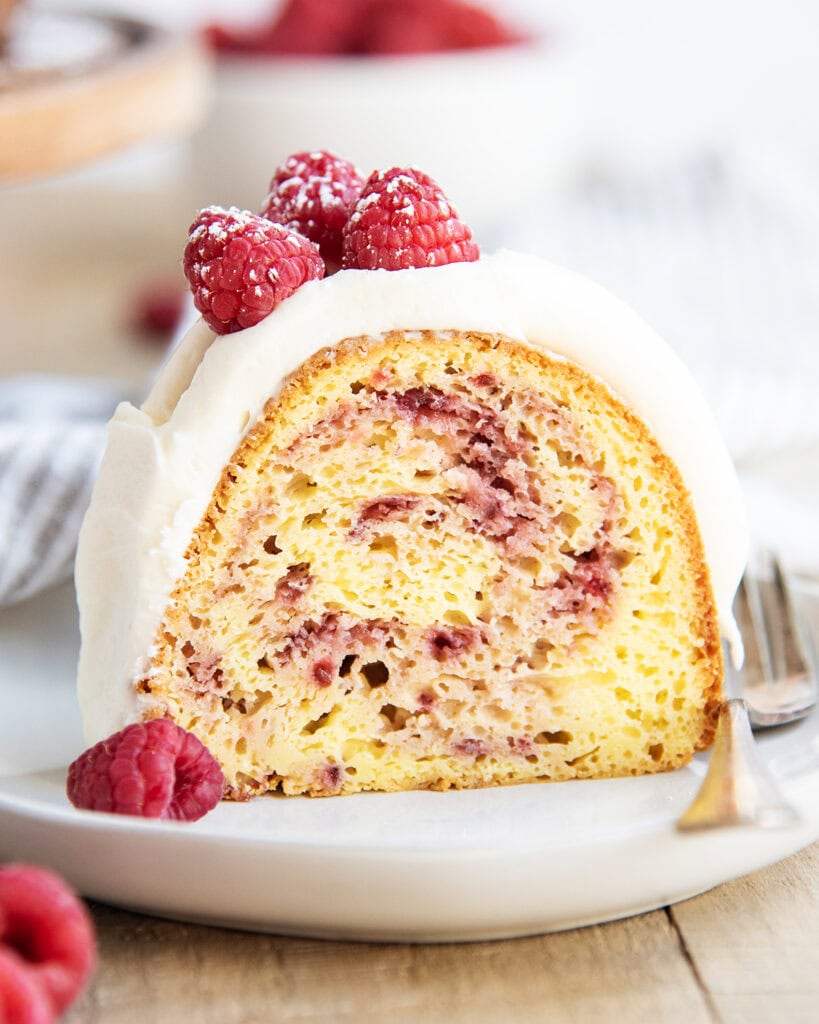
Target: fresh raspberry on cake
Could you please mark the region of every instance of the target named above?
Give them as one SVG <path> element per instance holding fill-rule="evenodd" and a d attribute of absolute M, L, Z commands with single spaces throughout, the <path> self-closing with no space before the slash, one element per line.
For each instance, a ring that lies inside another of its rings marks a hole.
<path fill-rule="evenodd" d="M 384 171 L 376 171 L 369 177 L 344 230 L 343 263 L 344 268 L 402 270 L 478 260 L 480 253 L 479 247 L 473 242 L 470 229 L 464 224 L 438 184 L 423 172 L 413 168 L 394 168 Z"/>
<path fill-rule="evenodd" d="M 21 864 L 0 866 L 0 1020 L 6 1024 L 49 1024 L 76 998 L 91 974 L 96 960 L 93 928 L 84 904 L 60 878 L 45 869 Z"/>
<path fill-rule="evenodd" d="M 324 274 L 324 265 L 317 247 L 310 241 L 297 233 L 249 212 L 213 206 L 203 209 L 191 227 L 183 259 L 184 272 L 193 293 L 195 305 L 211 328 L 218 334 L 227 334 L 255 325 L 307 281 L 321 279 Z"/>
<path fill-rule="evenodd" d="M 298 152 L 287 158 L 276 170 L 271 181 L 268 195 L 261 210 L 261 216 L 298 232 L 312 241 L 318 246 L 325 263 L 338 265 L 341 261 L 343 229 L 364 184 L 364 178 L 352 162 L 325 151 Z"/>
<path fill-rule="evenodd" d="M 154 818 L 195 821 L 215 807 L 222 797 L 224 780 L 220 765 L 196 736 L 166 719 L 152 719 L 144 723 L 133 724 L 93 746 L 72 763 L 68 771 L 67 793 L 70 801 L 78 808 Z"/>

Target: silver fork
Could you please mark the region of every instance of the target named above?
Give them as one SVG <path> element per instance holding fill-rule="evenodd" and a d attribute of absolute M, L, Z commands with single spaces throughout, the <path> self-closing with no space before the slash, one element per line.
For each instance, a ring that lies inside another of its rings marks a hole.
<path fill-rule="evenodd" d="M 745 664 L 741 673 L 737 673 L 726 650 L 726 691 L 744 696 L 726 700 L 721 707 L 707 774 L 697 795 L 677 823 L 680 830 L 689 830 L 748 824 L 766 828 L 786 827 L 798 823 L 798 813 L 788 804 L 758 754 L 751 731 L 792 723 L 808 715 L 816 705 L 816 680 L 810 669 L 788 576 L 777 558 L 767 555 L 773 585 L 762 589 L 757 578 L 746 573 L 739 588 L 735 609 L 746 652 Z"/>
<path fill-rule="evenodd" d="M 761 588 L 758 577 L 746 575 L 739 590 L 736 610 L 740 629 L 746 644 L 746 662 L 741 692 L 748 705 L 750 721 L 753 727 L 762 729 L 798 720 L 806 716 L 816 704 L 816 681 L 810 669 L 789 576 L 778 559 L 769 554 L 765 556 L 773 586 Z"/>

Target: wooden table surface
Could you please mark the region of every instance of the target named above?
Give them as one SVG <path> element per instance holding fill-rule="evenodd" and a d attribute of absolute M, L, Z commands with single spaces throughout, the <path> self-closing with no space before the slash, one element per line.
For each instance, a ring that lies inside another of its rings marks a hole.
<path fill-rule="evenodd" d="M 403 945 L 317 941 L 240 932 L 168 922 L 98 905 L 92 907 L 99 937 L 100 961 L 93 983 L 65 1019 L 66 1024 L 270 1024 L 282 1021 L 315 1024 L 507 1024 L 567 1024 L 652 1022 L 656 1024 L 814 1024 L 819 1018 L 819 847 L 819 843 L 776 865 L 679 904 L 617 922 L 538 937 L 471 944 Z"/>

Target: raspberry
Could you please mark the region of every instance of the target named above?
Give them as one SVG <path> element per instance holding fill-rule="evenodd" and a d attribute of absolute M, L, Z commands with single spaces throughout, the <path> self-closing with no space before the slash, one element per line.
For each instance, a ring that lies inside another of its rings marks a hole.
<path fill-rule="evenodd" d="M 370 0 L 286 0 L 273 18 L 247 29 L 234 29 L 216 25 L 206 29 L 206 37 L 217 52 L 264 55 L 306 55 L 321 56 L 338 55 L 351 52 L 356 31 L 370 6 Z"/>
<path fill-rule="evenodd" d="M 476 49 L 487 46 L 508 46 L 513 43 L 520 43 L 527 39 L 525 35 L 502 22 L 489 11 L 460 0 L 438 0 L 437 13 L 445 49 L 456 50 Z"/>
<path fill-rule="evenodd" d="M 93 927 L 83 903 L 61 879 L 47 870 L 26 865 L 14 864 L 0 867 L 0 1020 L 9 1024 L 44 1024 L 51 1021 L 76 998 L 92 972 L 96 960 Z"/>
<path fill-rule="evenodd" d="M 524 40 L 524 36 L 503 24 L 492 13 L 459 0 L 391 0 L 372 3 L 360 45 L 362 51 L 374 54 L 408 54 L 502 46 Z"/>
<path fill-rule="evenodd" d="M 325 0 L 287 0 L 270 34 L 268 52 L 283 54 L 318 55 L 336 55 L 349 52 L 355 31 L 369 4 L 368 0 L 335 0 L 329 3 Z"/>
<path fill-rule="evenodd" d="M 250 55 L 300 55 L 311 56 L 422 53 L 467 48 L 499 46 L 521 41 L 524 37 L 502 23 L 491 13 L 462 0 L 285 0 L 273 16 L 249 28 L 239 29 L 217 25 L 208 26 L 204 34 L 217 52 Z"/>
<path fill-rule="evenodd" d="M 51 1024 L 55 1017 L 55 1012 L 45 991 L 40 987 L 37 977 L 17 953 L 5 951 L 0 945 L 0 1021 L 4 1024 Z"/>
<path fill-rule="evenodd" d="M 183 312 L 185 299 L 184 285 L 181 280 L 159 278 L 154 281 L 148 282 L 135 293 L 132 300 L 131 321 L 132 328 L 152 341 L 167 342 L 178 324 Z"/>
<path fill-rule="evenodd" d="M 286 159 L 276 170 L 271 181 L 269 192 L 261 211 L 261 216 L 298 232 L 317 244 L 326 264 L 339 264 L 341 260 L 342 231 L 364 184 L 364 179 L 356 167 L 350 162 L 325 151 L 295 153 Z"/>
<path fill-rule="evenodd" d="M 156 818 L 193 821 L 200 818 L 218 804 L 223 794 L 224 778 L 219 764 L 198 738 L 169 720 L 156 719 L 143 723 L 133 724 L 87 750 L 69 766 L 67 792 L 70 801 L 77 808 Z"/>
<path fill-rule="evenodd" d="M 324 266 L 317 248 L 309 241 L 296 233 L 246 211 L 211 206 L 201 211 L 191 227 L 183 259 L 184 272 L 193 293 L 195 305 L 211 328 L 218 334 L 227 334 L 255 325 L 307 281 L 324 277 Z"/>
<path fill-rule="evenodd" d="M 446 49 L 469 49 L 501 46 L 524 42 L 526 35 L 503 23 L 489 11 L 455 0 L 444 3 L 440 15 L 445 27 Z"/>
<path fill-rule="evenodd" d="M 367 53 L 375 55 L 393 55 L 433 53 L 446 48 L 445 31 L 432 3 L 398 0 L 393 5 L 376 5 L 362 41 L 362 49 Z M 432 0 L 435 4 L 444 0 Z"/>
<path fill-rule="evenodd" d="M 459 220 L 456 212 L 436 182 L 424 173 L 415 169 L 394 168 L 386 171 L 376 171 L 368 179 L 345 228 L 343 243 L 343 266 L 347 268 L 395 270 L 477 260 L 480 254 L 479 248 L 471 239 L 471 230 Z"/>

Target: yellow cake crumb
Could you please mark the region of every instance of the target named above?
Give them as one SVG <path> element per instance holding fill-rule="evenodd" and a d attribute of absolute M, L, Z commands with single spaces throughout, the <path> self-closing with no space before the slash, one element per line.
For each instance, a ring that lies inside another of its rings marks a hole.
<path fill-rule="evenodd" d="M 714 603 L 691 502 L 677 470 L 641 423 L 607 387 L 576 366 L 502 336 L 460 332 L 393 333 L 383 337 L 349 339 L 310 358 L 249 430 L 226 469 L 186 555 L 187 570 L 175 588 L 156 636 L 150 673 L 134 682 L 146 717 L 167 715 L 197 734 L 224 766 L 230 796 L 243 797 L 270 790 L 327 795 L 368 790 L 432 789 L 655 772 L 680 766 L 710 741 L 723 672 Z"/>

